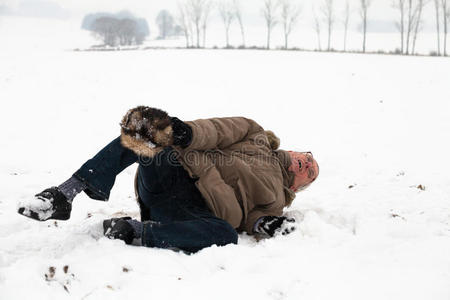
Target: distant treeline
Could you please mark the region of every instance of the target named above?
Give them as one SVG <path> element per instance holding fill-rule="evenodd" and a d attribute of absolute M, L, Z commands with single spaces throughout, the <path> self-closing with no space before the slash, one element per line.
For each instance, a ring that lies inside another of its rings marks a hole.
<path fill-rule="evenodd" d="M 311 15 L 313 20 L 310 25 L 316 34 L 317 46 L 315 50 L 336 51 L 347 52 L 348 33 L 352 25 L 358 24 L 358 28 L 361 32 L 361 52 L 365 53 L 366 49 L 370 12 L 374 0 L 339 1 L 335 0 L 317 0 L 313 1 L 312 11 L 303 11 L 302 0 L 260 0 L 260 15 L 266 30 L 265 49 L 271 49 L 271 42 L 274 28 L 280 27 L 284 42 L 281 48 L 286 49 L 293 49 L 290 45 L 290 40 L 293 32 L 300 26 L 299 21 L 304 15 Z M 174 37 L 183 36 L 186 48 L 206 48 L 207 33 L 212 17 L 219 16 L 223 24 L 225 48 L 237 48 L 244 49 L 249 48 L 246 44 L 246 16 L 242 8 L 243 0 L 179 0 L 176 13 L 172 13 L 165 9 L 161 10 L 155 20 L 159 30 L 158 40 Z M 424 11 L 427 7 L 434 12 L 436 25 L 436 36 L 437 48 L 429 54 L 434 56 L 448 55 L 447 38 L 450 31 L 450 0 L 390 0 L 390 8 L 396 11 L 396 17 L 392 20 L 398 30 L 398 47 L 388 53 L 411 55 L 417 54 L 416 45 L 424 23 Z M 83 21 L 83 28 L 91 31 L 98 37 L 103 40 L 106 46 L 140 44 L 149 33 L 147 22 L 143 19 L 138 19 L 128 12 L 122 12 L 117 14 L 100 13 L 87 15 Z M 233 26 L 237 26 L 241 34 L 241 42 L 236 45 L 231 45 L 229 36 L 230 30 Z M 343 47 L 337 50 L 335 32 L 338 27 L 344 31 L 343 40 L 338 41 Z M 322 43 L 325 37 L 326 44 Z"/>
<path fill-rule="evenodd" d="M 86 15 L 83 19 L 81 28 L 90 31 L 107 46 L 128 45 L 138 45 L 142 44 L 144 40 L 150 33 L 147 21 L 142 18 L 137 18 L 132 14 L 126 11 L 123 11 L 116 14 L 106 13 L 100 12 Z"/>

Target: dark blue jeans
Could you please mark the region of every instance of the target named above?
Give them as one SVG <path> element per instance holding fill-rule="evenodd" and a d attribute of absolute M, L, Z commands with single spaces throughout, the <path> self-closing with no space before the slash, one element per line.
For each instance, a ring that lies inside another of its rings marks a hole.
<path fill-rule="evenodd" d="M 206 205 L 202 196 L 195 185 L 195 179 L 192 179 L 176 159 L 176 153 L 171 147 L 167 147 L 153 158 L 138 157 L 135 153 L 121 145 L 120 138 L 116 138 L 73 174 L 87 185 L 87 189 L 85 191 L 90 198 L 100 200 L 107 201 L 117 175 L 126 168 L 135 162 L 139 162 L 137 182 L 137 187 L 140 200 L 141 218 L 144 223 L 142 237 L 142 244 L 150 247 L 169 248 L 176 248 L 190 252 L 195 252 L 201 249 L 215 244 L 219 246 L 237 242 L 237 232 L 229 223 L 213 215 Z"/>

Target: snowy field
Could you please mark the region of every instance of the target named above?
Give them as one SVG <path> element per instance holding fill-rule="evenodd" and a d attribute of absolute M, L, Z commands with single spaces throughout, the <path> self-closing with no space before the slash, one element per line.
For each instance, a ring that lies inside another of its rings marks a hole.
<path fill-rule="evenodd" d="M 177 299 L 377 299 L 413 300 L 420 299 L 448 300 L 450 296 L 450 144 L 450 59 L 442 58 L 262 51 L 167 50 L 111 52 L 77 52 L 58 50 L 15 49 L 10 44 L 0 49 L 0 129 L 3 137 L 0 141 L 0 299 Z M 212 117 L 241 115 L 254 119 L 281 138 L 283 149 L 312 151 L 320 165 L 320 178 L 307 190 L 299 194 L 287 213 L 297 217 L 298 229 L 294 234 L 258 241 L 242 233 L 238 245 L 209 248 L 191 256 L 166 250 L 130 246 L 102 237 L 102 220 L 117 215 L 138 215 L 133 189 L 134 166 L 119 174 L 109 202 L 93 201 L 83 194 L 75 198 L 71 220 L 38 222 L 16 214 L 16 204 L 49 186 L 59 184 L 119 133 L 119 121 L 127 109 L 139 104 L 161 108 L 184 120 Z"/>

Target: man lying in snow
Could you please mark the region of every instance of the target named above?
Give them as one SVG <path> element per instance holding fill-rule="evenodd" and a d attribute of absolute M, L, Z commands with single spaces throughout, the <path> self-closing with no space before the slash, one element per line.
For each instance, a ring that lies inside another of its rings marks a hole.
<path fill-rule="evenodd" d="M 243 117 L 217 118 L 184 122 L 158 109 L 140 106 L 128 111 L 121 123 L 121 136 L 114 140 L 88 161 L 68 180 L 59 186 L 47 189 L 36 195 L 32 202 L 25 205 L 19 205 L 19 213 L 37 220 L 44 221 L 49 219 L 66 220 L 70 218 L 72 203 L 75 196 L 83 190 L 90 198 L 106 201 L 119 173 L 135 162 L 140 163 L 135 178 L 135 189 L 141 213 L 141 222 L 130 218 L 115 218 L 103 222 L 106 237 L 123 240 L 128 244 L 139 242 L 148 247 L 176 248 L 191 252 L 213 245 L 224 245 L 238 242 L 237 230 L 273 236 L 277 233 L 286 234 L 294 230 L 293 220 L 282 216 L 283 208 L 291 204 L 296 192 L 304 189 L 317 178 L 319 171 L 318 165 L 310 152 L 292 152 L 277 150 L 280 141 L 272 132 L 266 131 L 254 121 Z"/>

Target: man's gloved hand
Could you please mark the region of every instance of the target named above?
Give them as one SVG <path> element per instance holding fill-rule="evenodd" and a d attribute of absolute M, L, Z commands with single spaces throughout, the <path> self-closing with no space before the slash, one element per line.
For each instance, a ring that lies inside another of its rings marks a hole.
<path fill-rule="evenodd" d="M 271 216 L 265 216 L 260 220 L 255 229 L 255 232 L 269 235 L 271 237 L 278 233 L 284 235 L 288 234 L 292 232 L 296 229 L 295 224 L 295 219 L 282 216 L 283 217 Z"/>
<path fill-rule="evenodd" d="M 192 139 L 192 131 L 191 127 L 179 119 L 175 117 L 171 117 L 172 126 L 173 132 L 173 143 L 174 145 L 178 145 L 184 148 L 188 146 L 191 143 Z"/>
<path fill-rule="evenodd" d="M 185 147 L 190 144 L 192 137 L 192 128 L 177 118 L 169 116 L 166 112 L 159 109 L 143 106 L 139 106 L 129 110 L 123 118 L 121 122 L 121 141 L 124 146 L 133 150 L 136 154 L 152 157 L 161 149 L 166 146 L 177 145 Z"/>
<path fill-rule="evenodd" d="M 127 221 L 132 219 L 129 217 L 125 217 L 121 218 L 115 218 L 104 220 L 103 223 L 104 235 L 110 239 L 119 239 L 125 241 L 126 244 L 131 244 L 135 236 L 135 232 L 133 226 Z"/>

